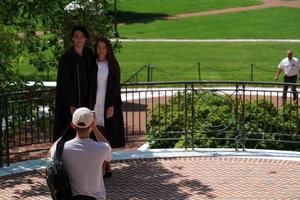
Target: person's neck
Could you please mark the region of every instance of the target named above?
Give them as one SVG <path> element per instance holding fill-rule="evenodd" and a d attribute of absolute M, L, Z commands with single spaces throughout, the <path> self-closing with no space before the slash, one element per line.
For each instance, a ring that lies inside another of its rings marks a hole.
<path fill-rule="evenodd" d="M 104 62 L 108 59 L 104 58 L 99 58 L 98 56 L 97 60 L 100 62 Z"/>
<path fill-rule="evenodd" d="M 82 46 L 78 47 L 74 46 L 74 49 L 77 54 L 81 56 L 83 55 L 83 48 L 85 47 L 80 47 Z"/>
<path fill-rule="evenodd" d="M 81 139 L 91 138 L 90 137 L 90 132 L 88 131 L 80 133 L 77 132 L 76 137 L 76 138 Z"/>

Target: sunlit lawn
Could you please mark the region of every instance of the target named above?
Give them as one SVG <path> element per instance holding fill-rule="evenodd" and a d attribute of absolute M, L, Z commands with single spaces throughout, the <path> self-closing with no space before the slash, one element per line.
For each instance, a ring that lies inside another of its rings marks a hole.
<path fill-rule="evenodd" d="M 119 61 L 121 66 L 121 77 L 124 82 L 128 78 L 145 64 L 152 64 L 154 67 L 153 76 L 155 81 L 178 80 L 195 80 L 199 79 L 197 62 L 200 62 L 201 75 L 201 79 L 210 80 L 250 80 L 250 68 L 251 64 L 255 64 L 254 71 L 254 81 L 273 81 L 277 66 L 281 59 L 286 56 L 286 50 L 293 49 L 296 57 L 300 57 L 300 43 L 296 44 L 286 43 L 122 43 L 123 47 L 117 55 Z M 40 80 L 45 80 L 47 76 L 46 72 L 38 73 L 31 67 L 27 66 L 19 69 L 28 76 L 29 81 L 33 77 L 38 76 Z M 56 80 L 56 70 L 52 69 L 50 76 L 51 80 Z M 141 73 L 140 81 L 146 81 L 146 70 Z"/>
<path fill-rule="evenodd" d="M 220 9 L 236 7 L 247 6 L 258 4 L 262 2 L 259 0 L 199 0 L 117 0 L 118 10 L 118 20 L 120 21 L 138 19 L 143 19 L 147 17 L 155 17 L 171 15 L 182 13 L 203 11 Z"/>
<path fill-rule="evenodd" d="M 155 81 L 178 80 L 199 80 L 198 67 L 197 63 L 200 61 L 201 79 L 212 80 L 250 80 L 250 68 L 251 64 L 255 64 L 254 69 L 254 81 L 273 81 L 274 76 L 278 65 L 282 58 L 286 56 L 286 49 L 294 49 L 295 56 L 300 55 L 300 44 L 280 43 L 192 43 L 124 43 L 120 54 L 118 54 L 118 58 L 121 64 L 122 76 L 122 80 L 126 80 L 143 65 L 151 63 L 154 67 L 153 76 Z M 146 81 L 146 70 L 142 73 L 141 81 Z"/>
<path fill-rule="evenodd" d="M 300 38 L 300 9 L 280 7 L 282 8 L 273 8 L 247 11 L 236 13 L 209 16 L 193 17 L 175 20 L 159 20 L 149 23 L 137 23 L 129 25 L 125 25 L 119 26 L 119 30 L 121 37 L 126 38 L 197 38 L 202 39 L 225 38 L 275 38 L 298 39 Z"/>

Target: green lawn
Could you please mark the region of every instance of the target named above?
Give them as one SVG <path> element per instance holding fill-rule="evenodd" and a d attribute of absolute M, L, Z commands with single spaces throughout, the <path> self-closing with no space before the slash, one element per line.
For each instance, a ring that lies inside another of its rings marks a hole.
<path fill-rule="evenodd" d="M 291 49 L 295 52 L 295 56 L 300 58 L 300 44 L 284 43 L 122 43 L 123 47 L 117 55 L 119 61 L 121 66 L 121 77 L 122 81 L 126 80 L 145 64 L 152 64 L 154 67 L 153 75 L 154 81 L 196 80 L 199 79 L 197 62 L 200 62 L 201 80 L 250 80 L 250 65 L 255 63 L 254 72 L 254 81 L 272 81 L 278 65 L 282 58 L 286 56 L 286 50 Z M 27 65 L 19 68 L 21 73 L 26 74 L 29 80 L 46 80 L 47 75 L 46 72 L 42 73 L 37 73 L 35 69 Z M 146 70 L 144 70 L 138 80 L 141 81 L 146 81 Z M 50 74 L 51 81 L 56 79 L 56 70 L 52 70 Z"/>
<path fill-rule="evenodd" d="M 259 4 L 262 2 L 259 0 L 200 0 L 118 0 L 118 17 L 119 21 L 123 21 L 137 19 L 143 19 L 149 17 L 155 17 L 171 15 L 182 13 L 195 12 L 227 8 L 247 6 Z"/>
<path fill-rule="evenodd" d="M 23 63 L 19 65 L 19 66 L 16 70 L 18 69 L 20 74 L 21 74 L 25 75 L 26 79 L 26 80 L 31 81 L 33 80 L 38 81 L 46 81 L 48 80 L 48 76 L 47 72 L 39 72 L 31 65 L 24 63 Z M 51 68 L 51 70 L 49 73 L 49 80 L 54 81 L 56 80 L 57 73 L 56 68 Z"/>
<path fill-rule="evenodd" d="M 193 17 L 176 20 L 158 20 L 151 23 L 137 23 L 129 25 L 123 25 L 119 27 L 120 36 L 124 38 L 201 38 L 205 39 L 222 38 L 277 38 L 300 39 L 300 9 L 280 7 L 282 8 L 273 8 L 240 12 L 241 13 L 236 13 L 197 17 Z"/>
<path fill-rule="evenodd" d="M 191 43 L 123 43 L 123 47 L 117 56 L 121 65 L 122 77 L 122 81 L 126 80 L 143 65 L 151 63 L 154 67 L 154 81 L 198 80 L 198 73 L 197 62 L 200 62 L 201 76 L 201 80 L 250 80 L 250 64 L 258 65 L 254 69 L 254 81 L 273 81 L 274 76 L 278 65 L 282 58 L 286 56 L 286 49 L 293 49 L 296 57 L 300 55 L 300 44 L 280 43 Z M 146 81 L 146 69 L 141 74 L 140 81 Z"/>
<path fill-rule="evenodd" d="M 154 81 L 195 80 L 199 79 L 198 68 L 197 63 L 200 62 L 201 76 L 202 80 L 250 80 L 250 65 L 255 63 L 258 67 L 254 67 L 254 81 L 272 81 L 278 64 L 285 55 L 286 49 L 293 49 L 296 57 L 300 57 L 300 44 L 284 43 L 163 43 L 156 43 L 122 43 L 123 47 L 117 55 L 119 61 L 121 65 L 122 77 L 122 81 L 126 80 L 141 67 L 146 64 L 152 64 L 154 67 Z M 135 24 L 123 26 L 118 26 L 122 37 L 135 38 L 205 38 L 209 39 L 222 38 L 275 38 L 296 39 L 300 39 L 300 14 L 299 9 L 287 8 L 282 7 L 228 14 L 200 17 L 193 17 L 179 20 L 161 21 L 157 21 L 147 24 Z M 26 62 L 20 65 L 18 70 L 27 77 L 28 80 L 47 80 L 47 72 L 39 73 Z M 56 80 L 56 69 L 52 68 L 50 75 L 50 80 Z M 146 81 L 146 69 L 140 77 L 139 81 Z"/>

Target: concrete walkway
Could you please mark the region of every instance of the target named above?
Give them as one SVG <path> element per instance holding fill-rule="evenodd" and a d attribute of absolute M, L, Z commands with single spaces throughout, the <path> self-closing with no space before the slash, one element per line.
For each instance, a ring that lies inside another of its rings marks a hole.
<path fill-rule="evenodd" d="M 175 157 L 226 157 L 230 156 L 239 157 L 244 157 L 255 158 L 285 160 L 296 161 L 300 161 L 300 152 L 287 151 L 265 150 L 257 150 L 251 149 L 244 151 L 235 151 L 235 149 L 202 149 L 195 148 L 194 150 L 176 149 L 149 149 L 142 146 L 138 150 L 126 151 L 117 151 L 113 152 L 113 160 L 115 161 L 137 159 L 162 158 Z M 0 177 L 41 169 L 45 169 L 51 158 L 41 158 L 43 159 L 32 160 L 15 163 L 0 169 Z"/>
<path fill-rule="evenodd" d="M 116 41 L 117 40 L 123 42 L 137 43 L 140 42 L 147 42 L 151 43 L 156 42 L 166 42 L 171 43 L 169 42 L 176 43 L 300 43 L 300 40 L 298 39 L 112 39 L 112 41 Z"/>

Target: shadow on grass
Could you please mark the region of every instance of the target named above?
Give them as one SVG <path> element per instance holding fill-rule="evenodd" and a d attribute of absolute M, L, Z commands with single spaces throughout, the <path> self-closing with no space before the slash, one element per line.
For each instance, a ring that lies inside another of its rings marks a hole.
<path fill-rule="evenodd" d="M 137 160 L 116 163 L 112 163 L 113 175 L 110 179 L 105 179 L 105 185 L 107 193 L 107 200 L 120 199 L 121 197 L 125 200 L 134 199 L 163 199 L 167 200 L 172 199 L 187 199 L 192 197 L 213 199 L 217 197 L 213 194 L 213 190 L 209 185 L 203 184 L 200 180 L 196 180 L 165 168 L 159 160 L 147 159 Z M 172 168 L 183 169 L 182 163 Z"/>
<path fill-rule="evenodd" d="M 129 11 L 118 11 L 117 18 L 117 22 L 120 23 L 128 24 L 139 23 L 149 23 L 151 22 L 162 18 L 168 16 L 167 14 L 161 13 L 141 13 Z"/>

